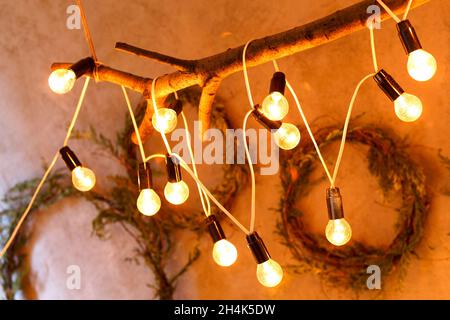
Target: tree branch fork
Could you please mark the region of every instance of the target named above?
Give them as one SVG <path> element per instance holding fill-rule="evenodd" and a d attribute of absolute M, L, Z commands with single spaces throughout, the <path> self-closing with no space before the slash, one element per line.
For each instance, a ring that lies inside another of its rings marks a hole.
<path fill-rule="evenodd" d="M 199 105 L 199 119 L 201 123 L 202 133 L 210 127 L 210 121 L 213 102 L 222 80 L 234 73 L 242 71 L 242 53 L 244 45 L 207 57 L 195 60 L 189 60 L 181 59 L 153 51 L 146 50 L 126 43 L 118 42 L 114 49 L 174 67 L 177 71 L 158 77 L 155 86 L 155 93 L 158 105 L 163 105 L 166 98 L 176 91 L 197 85 L 203 88 Z M 377 4 L 376 0 L 364 0 L 325 17 L 280 33 L 253 40 L 248 46 L 246 61 L 248 67 L 253 67 L 303 51 L 332 41 L 366 28 L 366 20 L 374 13 L 367 8 Z M 94 74 L 87 74 L 97 80 L 120 85 L 143 94 L 149 102 L 151 98 L 151 91 L 152 79 L 140 76 L 99 64 Z M 143 141 L 153 132 L 151 121 L 153 110 L 151 103 L 147 108 L 145 116 L 139 127 L 139 132 Z M 406 8 L 408 0 L 386 0 L 384 1 L 396 15 L 402 13 Z M 71 63 L 53 63 L 52 68 L 70 67 Z M 411 8 L 419 6 L 430 0 L 414 0 Z M 385 20 L 391 17 L 382 9 L 380 13 L 380 19 Z M 133 134 L 132 141 L 137 144 L 136 138 Z"/>

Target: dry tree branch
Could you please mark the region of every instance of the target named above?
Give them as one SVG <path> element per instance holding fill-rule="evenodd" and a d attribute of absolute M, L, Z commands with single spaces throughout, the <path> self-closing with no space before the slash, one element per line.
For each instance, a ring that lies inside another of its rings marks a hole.
<path fill-rule="evenodd" d="M 185 60 L 146 50 L 122 43 L 116 43 L 116 49 L 136 54 L 158 62 L 174 66 L 178 71 L 159 77 L 155 85 L 157 98 L 163 99 L 174 92 L 197 84 L 203 88 L 199 111 L 199 118 L 202 123 L 202 131 L 208 130 L 212 104 L 216 93 L 222 80 L 232 74 L 242 70 L 242 64 L 241 57 L 244 45 L 223 52 L 212 56 L 196 60 Z M 376 0 L 365 0 L 322 18 L 298 27 L 289 30 L 252 41 L 247 50 L 247 64 L 249 68 L 269 62 L 274 59 L 279 59 L 335 40 L 363 29 L 369 16 L 366 9 L 370 6 L 378 4 Z M 105 81 L 124 86 L 140 93 L 148 93 L 151 86 L 151 79 L 142 77 L 101 65 L 97 71 L 97 81 Z M 151 118 L 152 112 L 148 112 L 139 127 L 144 141 L 152 131 Z M 405 9 L 409 0 L 384 0 L 394 13 L 401 14 Z M 418 7 L 430 0 L 414 0 L 411 8 Z M 380 19 L 385 20 L 391 17 L 382 9 Z M 70 64 L 55 64 L 51 67 L 66 66 Z"/>
<path fill-rule="evenodd" d="M 196 61 L 194 60 L 188 60 L 180 59 L 162 54 L 157 52 L 147 50 L 124 43 L 120 42 L 116 42 L 115 49 L 125 52 L 133 54 L 139 57 L 143 57 L 158 62 L 167 64 L 181 71 L 193 71 Z"/>

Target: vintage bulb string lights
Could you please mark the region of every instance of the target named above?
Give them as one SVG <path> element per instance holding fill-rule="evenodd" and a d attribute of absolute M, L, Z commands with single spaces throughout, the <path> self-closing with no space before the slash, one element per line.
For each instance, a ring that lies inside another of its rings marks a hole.
<path fill-rule="evenodd" d="M 209 198 L 205 192 L 201 187 L 199 183 L 196 182 L 203 210 L 206 216 L 205 223 L 214 244 L 213 246 L 212 255 L 213 259 L 219 266 L 228 267 L 232 265 L 236 262 L 238 255 L 236 247 L 227 239 L 222 227 L 216 216 L 211 214 L 211 207 Z M 186 117 L 182 111 L 181 114 L 185 130 L 187 145 L 192 166 L 193 173 L 196 179 L 199 179 L 192 147 L 191 137 Z M 175 98 L 178 99 L 176 92 L 175 93 Z"/>
<path fill-rule="evenodd" d="M 254 169 L 246 137 L 247 122 L 251 114 L 260 123 L 272 132 L 275 143 L 284 150 L 294 149 L 299 143 L 301 136 L 297 126 L 282 121 L 289 112 L 289 103 L 285 96 L 285 88 L 291 93 L 309 136 L 312 141 L 330 184 L 326 191 L 326 201 L 329 220 L 325 230 L 326 237 L 331 244 L 338 246 L 344 245 L 351 239 L 352 229 L 344 217 L 342 197 L 339 189 L 335 184 L 342 159 L 351 115 L 357 96 L 362 85 L 368 78 L 373 78 L 386 95 L 393 101 L 396 115 L 403 121 L 409 122 L 418 119 L 422 112 L 422 105 L 419 98 L 405 92 L 399 84 L 384 70 L 379 68 L 376 56 L 373 21 L 367 23 L 369 30 L 374 72 L 363 77 L 354 90 L 346 115 L 338 154 L 332 174 L 327 167 L 298 98 L 292 86 L 280 70 L 276 61 L 272 60 L 275 71 L 271 79 L 269 92 L 260 105 L 254 103 L 248 77 L 246 61 L 246 51 L 251 42 L 247 42 L 243 49 L 242 56 L 243 73 L 250 107 L 243 120 L 243 142 L 251 176 L 251 205 L 249 230 L 244 226 L 212 195 L 199 178 L 192 148 L 191 137 L 181 101 L 174 90 L 175 101 L 166 107 L 158 107 L 156 102 L 155 87 L 157 77 L 152 80 L 151 89 L 151 101 L 154 111 L 152 123 L 156 131 L 160 133 L 166 150 L 165 154 L 154 154 L 146 157 L 144 147 L 126 89 L 122 86 L 123 92 L 136 136 L 142 161 L 138 168 L 139 195 L 135 203 L 139 211 L 146 216 L 153 216 L 160 210 L 161 200 L 153 187 L 152 174 L 149 161 L 156 158 L 165 158 L 168 181 L 164 189 L 165 199 L 176 206 L 185 202 L 189 195 L 189 188 L 180 175 L 182 167 L 196 183 L 205 216 L 205 223 L 213 241 L 212 257 L 219 266 L 230 267 L 237 259 L 237 248 L 228 240 L 217 217 L 211 213 L 211 201 L 239 228 L 245 233 L 248 246 L 254 257 L 257 264 L 256 275 L 259 282 L 266 287 L 275 287 L 282 281 L 283 271 L 280 265 L 272 259 L 263 240 L 255 230 L 256 212 L 256 186 Z M 83 59 L 65 69 L 58 69 L 52 72 L 48 82 L 53 92 L 61 94 L 69 92 L 80 77 L 87 76 L 76 108 L 61 149 L 54 156 L 37 187 L 28 205 L 1 252 L 1 258 L 10 246 L 31 209 L 37 196 L 60 155 L 72 173 L 73 186 L 83 192 L 91 190 L 95 186 L 96 179 L 93 171 L 84 166 L 73 151 L 67 145 L 81 109 L 89 82 L 88 74 L 96 79 L 99 65 L 81 1 L 76 0 L 80 9 L 86 39 L 92 56 Z M 429 80 L 436 72 L 437 66 L 435 58 L 423 49 L 415 31 L 407 17 L 413 0 L 409 1 L 402 19 L 396 16 L 382 0 L 376 0 L 396 22 L 399 35 L 408 57 L 407 68 L 412 78 L 419 81 Z M 178 115 L 182 117 L 192 169 L 178 153 L 173 153 L 166 136 L 177 127 Z"/>
<path fill-rule="evenodd" d="M 4 255 L 11 245 L 16 237 L 18 232 L 29 213 L 40 191 L 46 180 L 50 174 L 56 163 L 60 155 L 60 150 L 58 150 L 53 157 L 42 178 L 38 184 L 35 191 L 32 196 L 30 201 L 24 212 L 22 214 L 18 222 L 6 243 L 5 244 L 0 253 L 0 258 L 4 256 Z M 84 84 L 73 116 L 67 131 L 65 138 L 63 142 L 63 146 L 62 150 L 67 147 L 68 143 L 82 107 L 90 79 L 87 77 Z M 88 179 L 84 174 L 83 170 L 76 170 L 79 171 L 83 171 L 79 175 L 82 180 L 80 184 L 82 187 L 86 187 L 88 184 L 91 188 L 95 183 L 95 176 L 92 171 L 88 172 Z M 73 178 L 74 185 L 79 182 L 77 177 Z M 90 183 L 84 183 L 86 178 Z M 79 159 L 77 163 L 80 164 Z M 74 169 L 77 167 L 75 165 Z"/>
<path fill-rule="evenodd" d="M 256 210 L 256 185 L 253 165 L 246 137 L 246 127 L 249 116 L 253 114 L 257 119 L 269 129 L 274 129 L 278 133 L 282 127 L 280 120 L 286 116 L 288 109 L 286 105 L 272 103 L 271 107 L 267 107 L 265 112 L 276 116 L 269 116 L 276 120 L 272 120 L 265 116 L 254 103 L 252 95 L 247 71 L 246 60 L 246 52 L 251 40 L 246 43 L 243 50 L 242 57 L 243 71 L 245 84 L 250 105 L 250 109 L 245 116 L 243 122 L 242 138 L 246 156 L 251 175 L 251 209 L 250 230 L 246 237 L 249 249 L 251 250 L 257 264 L 256 274 L 258 280 L 263 286 L 270 287 L 275 287 L 280 283 L 283 277 L 283 271 L 280 265 L 276 261 L 272 259 L 267 248 L 262 239 L 255 230 Z M 271 81 L 277 81 L 276 90 L 272 90 L 276 86 L 271 86 L 269 97 L 274 92 L 284 95 L 285 77 L 283 73 L 278 72 Z M 284 137 L 291 142 L 289 149 L 296 146 L 300 139 L 300 134 L 295 125 L 293 131 L 297 130 L 298 135 L 292 138 L 286 133 Z M 281 147 L 280 140 L 276 139 L 278 145 Z"/>
<path fill-rule="evenodd" d="M 203 210 L 206 216 L 205 223 L 209 230 L 210 235 L 214 243 L 212 254 L 214 261 L 221 266 L 227 267 L 233 264 L 237 258 L 237 251 L 234 245 L 226 239 L 225 234 L 219 222 L 216 217 L 211 215 L 211 208 L 208 196 L 205 191 L 200 185 L 194 156 L 192 148 L 191 136 L 189 130 L 186 117 L 182 109 L 181 103 L 176 92 L 174 92 L 176 102 L 174 103 L 179 105 L 177 114 L 181 115 L 186 135 L 187 145 L 192 166 L 192 176 L 196 182 Z M 179 164 L 174 162 L 178 159 L 172 153 L 164 131 L 159 131 L 164 141 L 168 154 L 166 157 L 166 166 L 168 173 L 169 180 L 164 190 L 165 195 L 169 202 L 176 204 L 182 204 L 182 195 L 188 196 L 189 192 L 188 186 L 182 181 L 177 181 L 181 175 L 181 171 L 179 171 Z M 151 94 L 153 107 L 156 115 L 158 110 L 155 97 L 155 89 L 156 77 L 152 82 L 152 89 Z M 156 123 L 160 120 L 156 118 Z M 211 227 L 212 223 L 215 227 Z"/>
<path fill-rule="evenodd" d="M 413 0 L 409 0 L 402 19 L 401 19 L 381 0 L 376 0 L 397 23 L 397 30 L 401 41 L 407 55 L 408 55 L 407 68 L 409 75 L 414 79 L 418 81 L 428 81 L 433 77 L 437 69 L 437 62 L 433 55 L 423 49 L 415 30 L 411 23 L 407 18 Z"/>
<path fill-rule="evenodd" d="M 367 23 L 370 33 L 371 46 L 375 72 L 373 76 L 374 80 L 382 90 L 394 104 L 394 109 L 395 113 L 399 119 L 405 122 L 412 122 L 417 120 L 421 116 L 423 107 L 419 98 L 411 94 L 405 92 L 401 86 L 394 80 L 394 78 L 383 69 L 378 69 L 375 46 L 373 21 L 368 21 Z"/>

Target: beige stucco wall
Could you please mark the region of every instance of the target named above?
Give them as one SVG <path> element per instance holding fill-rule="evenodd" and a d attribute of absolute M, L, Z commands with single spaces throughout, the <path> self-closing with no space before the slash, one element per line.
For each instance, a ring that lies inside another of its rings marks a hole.
<path fill-rule="evenodd" d="M 80 81 L 72 92 L 64 96 L 53 95 L 47 84 L 50 64 L 55 61 L 73 61 L 88 54 L 82 31 L 65 29 L 66 9 L 70 1 L 30 0 L 2 1 L 0 7 L 0 104 L 1 108 L 0 127 L 0 194 L 19 181 L 41 174 L 40 160 L 50 161 L 51 155 L 59 148 L 81 88 Z M 398 289 L 394 280 L 383 278 L 384 298 L 450 298 L 449 253 L 448 243 L 450 198 L 441 194 L 442 189 L 448 186 L 448 174 L 437 161 L 438 147 L 450 156 L 449 130 L 448 83 L 450 26 L 446 14 L 450 9 L 450 1 L 433 0 L 428 4 L 411 12 L 410 16 L 426 48 L 435 55 L 439 65 L 437 75 L 430 82 L 418 83 L 409 77 L 405 67 L 406 59 L 392 21 L 386 22 L 376 34 L 379 63 L 393 74 L 398 81 L 421 98 L 425 106 L 421 120 L 413 124 L 400 123 L 394 116 L 391 105 L 372 81 L 364 86 L 357 101 L 355 114 L 364 114 L 358 121 L 388 128 L 411 141 L 411 156 L 424 166 L 433 195 L 433 200 L 424 238 L 417 251 L 422 259 L 412 258 L 403 287 Z M 114 51 L 115 41 L 122 41 L 183 58 L 203 57 L 238 45 L 250 39 L 285 30 L 320 17 L 356 2 L 356 0 L 246 1 L 229 0 L 149 1 L 141 0 L 125 1 L 100 0 L 84 2 L 99 57 L 106 64 L 150 77 L 169 72 L 171 68 Z M 146 284 L 152 281 L 151 271 L 123 260 L 133 254 L 133 242 L 119 226 L 111 228 L 111 240 L 101 241 L 91 234 L 91 222 L 95 215 L 94 207 L 81 201 L 65 200 L 45 211 L 34 213 L 30 246 L 30 296 L 42 299 L 149 299 L 153 294 Z M 300 95 L 309 119 L 316 119 L 314 126 L 342 123 L 353 90 L 360 78 L 372 71 L 368 32 L 363 31 L 331 43 L 278 61 Z M 191 270 L 180 279 L 175 298 L 229 299 L 304 299 L 355 298 L 354 293 L 323 284 L 315 274 L 296 275 L 287 273 L 281 286 L 274 289 L 263 288 L 256 280 L 254 263 L 241 233 L 227 225 L 227 231 L 239 250 L 239 261 L 229 270 L 215 266 L 210 256 L 211 244 L 207 237 L 201 241 L 203 255 Z M 339 182 L 343 192 L 347 215 L 353 226 L 354 238 L 379 246 L 387 245 L 393 236 L 398 194 L 385 201 L 378 190 L 376 181 L 367 171 L 364 149 L 349 145 L 344 156 Z M 78 125 L 81 130 L 94 123 L 99 131 L 112 138 L 122 125 L 126 109 L 119 87 L 100 83 L 90 87 Z M 278 176 L 257 176 L 257 228 L 264 237 L 274 257 L 282 264 L 292 263 L 289 252 L 274 233 L 276 218 L 271 208 L 277 206 L 280 189 Z M 227 112 L 235 128 L 240 126 L 247 107 L 242 74 L 235 74 L 224 81 L 218 94 L 227 102 Z M 322 232 L 326 219 L 323 184 L 317 186 L 301 204 L 312 232 Z M 270 64 L 249 70 L 255 99 L 262 99 L 267 88 L 272 68 Z M 85 159 L 97 173 L 100 187 L 106 187 L 105 176 L 116 172 L 120 168 L 113 162 L 85 153 Z M 244 224 L 248 223 L 250 189 L 246 188 L 238 197 L 232 211 Z M 180 234 L 172 266 L 180 265 L 185 256 L 182 250 L 189 250 L 197 240 L 192 234 Z M 82 272 L 82 290 L 66 290 L 67 265 L 80 265 Z M 335 145 L 324 153 L 331 164 L 338 150 Z M 216 169 L 202 166 L 202 175 L 208 176 Z M 292 122 L 301 123 L 297 113 L 292 111 L 289 117 Z M 78 148 L 89 148 L 89 143 L 77 143 Z M 133 102 L 137 102 L 140 96 L 132 94 Z M 252 120 L 249 127 L 260 127 Z M 151 147 L 161 150 L 161 144 Z M 209 185 L 216 183 L 206 178 Z"/>

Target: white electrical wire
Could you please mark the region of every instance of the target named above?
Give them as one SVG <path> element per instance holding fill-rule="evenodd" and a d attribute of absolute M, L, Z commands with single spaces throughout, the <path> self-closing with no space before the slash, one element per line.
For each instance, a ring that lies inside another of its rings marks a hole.
<path fill-rule="evenodd" d="M 198 175 L 194 156 L 191 143 L 191 137 L 188 126 L 186 117 L 185 116 L 183 111 L 181 111 L 181 115 L 183 120 L 183 122 L 185 129 L 188 149 L 192 164 L 193 172 L 198 179 Z M 197 183 L 197 186 L 199 193 L 200 198 L 203 209 L 206 216 L 210 216 L 211 214 L 211 206 L 209 200 L 209 199 L 199 185 Z M 206 204 L 205 206 L 205 202 L 206 200 Z M 177 95 L 176 98 L 178 98 Z"/>
<path fill-rule="evenodd" d="M 377 0 L 377 1 L 385 10 L 392 18 L 396 23 L 402 22 L 401 21 L 400 19 L 382 0 Z"/>
<path fill-rule="evenodd" d="M 378 64 L 376 54 L 375 44 L 373 22 L 369 25 L 368 26 L 370 34 L 370 39 L 372 56 L 373 64 L 375 72 L 378 72 L 379 68 L 378 69 Z"/>
<path fill-rule="evenodd" d="M 145 162 L 147 162 L 153 159 L 158 158 L 164 158 L 165 160 L 166 156 L 162 154 L 154 154 L 150 156 L 145 159 Z"/>
<path fill-rule="evenodd" d="M 255 204 L 256 200 L 256 194 L 255 175 L 253 166 L 246 137 L 246 127 L 249 116 L 252 114 L 253 110 L 250 110 L 246 115 L 243 122 L 243 129 L 242 134 L 243 138 L 243 142 L 245 149 L 246 156 L 248 160 L 248 165 L 250 170 L 251 176 L 251 213 L 250 226 L 250 230 L 251 234 L 254 231 L 256 215 L 256 208 Z"/>
<path fill-rule="evenodd" d="M 134 113 L 132 109 L 130 101 L 126 90 L 124 86 L 121 86 L 126 102 L 130 115 L 134 129 L 140 152 L 142 160 L 144 164 L 145 167 L 146 165 L 146 158 L 143 144 L 140 135 Z"/>
<path fill-rule="evenodd" d="M 245 45 L 243 50 L 242 57 L 243 71 L 246 89 L 249 102 L 251 110 L 247 113 L 244 119 L 243 124 L 243 141 L 247 160 L 251 175 L 251 209 L 250 228 L 250 232 L 254 231 L 256 216 L 256 210 L 255 206 L 256 198 L 256 186 L 254 170 L 252 161 L 247 143 L 246 136 L 246 126 L 248 118 L 253 111 L 254 106 L 255 106 L 252 95 L 248 75 L 246 61 L 246 52 L 248 47 L 252 40 L 249 40 Z"/>
<path fill-rule="evenodd" d="M 322 155 L 319 147 L 315 139 L 306 117 L 304 113 L 298 98 L 293 88 L 287 79 L 286 80 L 286 85 L 293 97 L 299 112 L 314 146 L 323 167 L 331 185 L 333 186 L 334 184 L 332 177 L 329 171 L 325 161 Z M 280 71 L 278 64 L 276 60 L 273 60 L 273 64 L 276 71 Z"/>
<path fill-rule="evenodd" d="M 246 228 L 219 202 L 203 184 L 200 179 L 197 178 L 194 173 L 189 167 L 183 159 L 179 155 L 175 153 L 171 153 L 171 156 L 175 156 L 180 162 L 181 166 L 187 171 L 196 182 L 203 190 L 210 199 L 216 204 L 218 208 L 226 214 L 228 218 L 246 234 L 250 234 L 250 231 Z"/>
<path fill-rule="evenodd" d="M 408 5 L 407 3 L 407 7 L 404 13 L 402 20 L 406 20 L 412 4 L 413 0 L 409 0 Z"/>
<path fill-rule="evenodd" d="M 59 157 L 59 149 L 55 154 L 49 166 L 45 172 L 34 193 L 29 203 L 18 222 L 6 243 L 2 249 L 0 253 L 0 258 L 4 256 L 4 255 L 12 244 L 16 236 L 22 225 L 29 213 L 42 187 L 56 163 Z M 84 85 L 72 119 L 67 131 L 66 136 L 62 145 L 66 147 L 69 140 L 77 119 L 83 103 L 87 88 L 88 88 L 90 78 L 87 76 Z"/>
<path fill-rule="evenodd" d="M 152 80 L 151 93 L 152 102 L 154 110 L 154 112 L 158 123 L 159 116 L 158 113 L 158 108 L 156 103 L 155 92 L 155 87 L 156 81 L 158 77 L 157 77 Z M 171 154 L 171 148 L 164 132 L 160 132 L 162 138 L 168 153 L 169 154 Z"/>
<path fill-rule="evenodd" d="M 342 158 L 343 153 L 345 145 L 348 128 L 354 104 L 355 101 L 360 88 L 363 83 L 368 79 L 374 76 L 375 74 L 373 73 L 366 76 L 360 81 L 355 89 L 348 108 L 346 119 L 344 125 L 341 142 L 339 151 L 338 155 L 333 172 L 333 187 L 336 180 Z"/>
<path fill-rule="evenodd" d="M 246 59 L 246 52 L 249 45 L 253 40 L 249 40 L 245 45 L 243 50 L 242 57 L 243 71 L 245 83 L 246 88 L 250 106 L 252 109 L 255 105 L 253 99 L 249 82 L 248 74 L 247 70 Z"/>
<path fill-rule="evenodd" d="M 316 142 L 303 111 L 297 96 L 290 83 L 286 79 L 286 85 L 291 93 L 295 101 L 308 132 L 315 147 L 317 153 L 324 169 L 328 177 L 331 187 L 334 187 L 337 176 L 342 158 L 345 145 L 348 128 L 351 117 L 352 110 L 358 93 L 361 86 L 367 79 L 374 76 L 374 73 L 371 73 L 363 78 L 358 84 L 354 92 L 349 105 L 346 118 L 344 125 L 342 137 L 338 155 L 333 172 L 333 176 L 331 176 L 324 160 L 321 154 L 320 149 Z M 274 67 L 276 71 L 279 71 L 279 67 L 276 61 L 277 60 L 273 60 Z"/>

